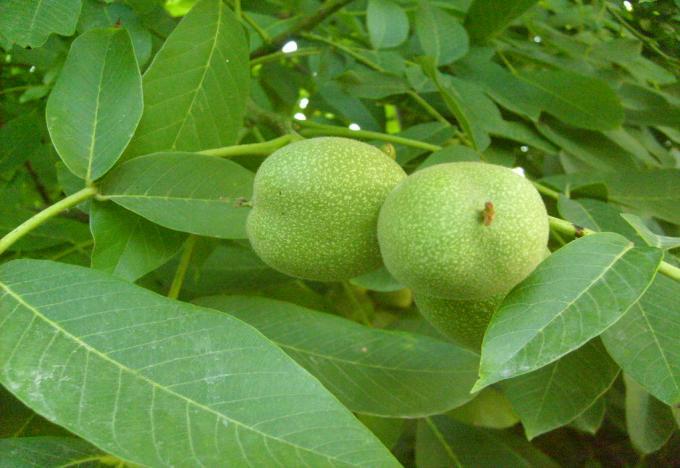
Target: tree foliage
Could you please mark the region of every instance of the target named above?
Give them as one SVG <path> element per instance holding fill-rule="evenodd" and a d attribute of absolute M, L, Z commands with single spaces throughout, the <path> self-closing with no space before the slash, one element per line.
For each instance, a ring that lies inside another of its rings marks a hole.
<path fill-rule="evenodd" d="M 669 466 L 680 458 L 678 427 L 680 398 L 680 69 L 677 1 L 459 0 L 64 0 L 56 1 L 0 0 L 0 325 L 0 466 L 146 465 L 151 466 L 581 466 L 585 464 Z M 518 169 L 538 189 L 551 217 L 550 256 L 507 295 L 491 319 L 480 351 L 461 347 L 436 331 L 420 315 L 410 293 L 383 268 L 348 281 L 323 283 L 292 278 L 268 267 L 251 249 L 245 231 L 256 169 L 269 154 L 293 141 L 321 135 L 357 138 L 392 154 L 408 174 L 445 162 L 479 161 Z"/>

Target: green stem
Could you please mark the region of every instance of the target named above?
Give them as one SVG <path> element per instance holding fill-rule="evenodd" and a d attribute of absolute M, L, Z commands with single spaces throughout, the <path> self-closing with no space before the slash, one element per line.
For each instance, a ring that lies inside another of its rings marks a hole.
<path fill-rule="evenodd" d="M 302 37 L 312 41 L 321 42 L 336 48 L 344 52 L 354 58 L 359 62 L 378 72 L 386 73 L 386 70 L 382 67 L 353 50 L 351 48 L 333 40 L 311 33 L 302 33 Z M 410 90 L 405 93 L 415 100 L 417 104 L 421 106 L 424 110 L 439 122 L 448 125 L 452 124 L 423 98 L 416 92 L 411 90 Z"/>
<path fill-rule="evenodd" d="M 56 254 L 49 258 L 51 261 L 56 261 L 74 252 L 78 252 L 86 254 L 83 249 L 93 244 L 95 242 L 91 239 L 86 241 L 72 246 Z"/>
<path fill-rule="evenodd" d="M 309 130 L 303 130 L 301 134 L 310 136 L 321 135 L 327 135 L 342 136 L 352 138 L 373 139 L 402 145 L 412 147 L 424 149 L 430 151 L 437 151 L 443 148 L 441 146 L 406 138 L 373 131 L 359 130 L 352 130 L 348 128 L 322 124 L 310 121 L 299 121 L 296 123 Z"/>
<path fill-rule="evenodd" d="M 167 296 L 172 299 L 177 299 L 181 290 L 188 268 L 198 236 L 194 235 L 190 235 L 187 239 L 180 261 Z"/>
<path fill-rule="evenodd" d="M 241 4 L 241 0 L 234 0 L 234 13 L 236 17 L 240 20 L 242 19 L 242 13 Z"/>
<path fill-rule="evenodd" d="M 406 93 L 412 98 L 427 112 L 439 122 L 449 126 L 452 124 L 441 114 L 423 98 L 417 93 L 414 91 L 410 90 Z"/>
<path fill-rule="evenodd" d="M 12 436 L 14 438 L 20 437 L 36 416 L 36 413 L 32 413 L 26 420 Z"/>
<path fill-rule="evenodd" d="M 267 155 L 295 140 L 299 139 L 298 135 L 291 134 L 287 134 L 280 137 L 259 143 L 244 144 L 206 150 L 199 152 L 202 154 L 219 157 L 231 157 L 245 155 Z"/>
<path fill-rule="evenodd" d="M 659 269 L 660 273 L 679 282 L 680 282 L 680 268 L 677 267 L 666 262 L 661 262 Z"/>
<path fill-rule="evenodd" d="M 32 87 L 37 86 L 35 85 L 22 85 L 24 86 L 19 86 L 8 88 L 7 88 L 0 90 L 0 95 L 7 94 L 14 92 L 26 90 L 31 88 Z"/>
<path fill-rule="evenodd" d="M 360 318 L 364 325 L 368 326 L 372 326 L 369 318 L 367 314 L 365 309 L 358 299 L 354 290 L 351 284 L 347 281 L 342 281 L 341 283 L 345 294 L 352 304 L 354 306 L 355 310 L 359 312 Z"/>
<path fill-rule="evenodd" d="M 84 464 L 89 464 L 89 462 L 98 462 L 105 465 L 111 466 L 115 464 L 116 467 L 125 466 L 124 462 L 110 455 L 103 454 L 101 455 L 95 455 L 90 457 L 86 457 L 79 459 L 73 460 L 65 464 L 57 466 L 60 468 L 65 468 L 77 466 L 80 466 Z"/>
<path fill-rule="evenodd" d="M 355 59 L 359 62 L 376 71 L 383 73 L 387 71 L 379 65 L 373 62 L 362 55 L 356 52 L 349 47 L 331 39 L 311 33 L 302 33 L 301 37 L 309 40 L 326 44 L 341 50 Z"/>
<path fill-rule="evenodd" d="M 304 56 L 315 55 L 320 53 L 321 49 L 315 48 L 301 48 L 294 52 L 286 53 L 282 51 L 273 52 L 273 53 L 252 59 L 250 62 L 251 67 L 257 65 L 274 61 L 284 58 L 288 58 L 296 56 Z"/>
<path fill-rule="evenodd" d="M 551 189 L 548 187 L 538 182 L 534 181 L 532 181 L 532 182 L 535 187 L 539 192 L 540 193 L 553 199 L 558 200 L 561 194 L 561 193 Z"/>
<path fill-rule="evenodd" d="M 252 58 L 263 56 L 279 48 L 286 41 L 302 32 L 311 30 L 330 16 L 351 2 L 353 0 L 326 0 L 314 14 L 302 17 L 294 26 L 271 39 L 270 43 L 262 46 L 251 54 Z"/>
<path fill-rule="evenodd" d="M 93 197 L 97 194 L 97 190 L 94 186 L 89 186 L 65 198 L 43 210 L 27 220 L 0 239 L 0 255 L 12 246 L 16 242 L 24 236 L 56 215 Z"/>
<path fill-rule="evenodd" d="M 560 218 L 549 216 L 549 221 L 551 229 L 560 233 L 572 236 L 581 237 L 586 235 L 590 235 L 596 233 L 596 231 L 581 227 Z"/>
<path fill-rule="evenodd" d="M 651 49 L 670 63 L 675 69 L 680 62 L 680 60 L 670 56 L 661 50 L 656 44 L 653 39 L 650 38 L 641 33 L 632 26 L 611 6 L 607 5 L 607 9 L 612 16 L 614 16 L 621 25 Z"/>
<path fill-rule="evenodd" d="M 598 232 L 575 225 L 572 223 L 562 219 L 550 216 L 549 219 L 551 229 L 560 233 L 573 236 L 580 237 L 597 233 Z M 674 266 L 666 262 L 662 261 L 658 271 L 668 277 L 676 281 L 680 282 L 680 268 Z"/>

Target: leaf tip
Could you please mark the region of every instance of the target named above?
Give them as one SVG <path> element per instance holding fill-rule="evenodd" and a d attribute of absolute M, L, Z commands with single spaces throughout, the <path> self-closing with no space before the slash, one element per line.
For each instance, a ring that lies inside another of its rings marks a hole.
<path fill-rule="evenodd" d="M 487 387 L 490 383 L 486 381 L 484 377 L 480 377 L 475 383 L 471 389 L 470 392 L 471 394 L 476 393 Z"/>

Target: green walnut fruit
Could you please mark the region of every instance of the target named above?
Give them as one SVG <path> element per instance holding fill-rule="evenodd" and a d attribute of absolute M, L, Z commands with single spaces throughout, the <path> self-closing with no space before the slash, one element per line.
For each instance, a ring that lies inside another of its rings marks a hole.
<path fill-rule="evenodd" d="M 416 294 L 415 299 L 416 306 L 425 319 L 439 331 L 461 346 L 477 351 L 481 349 L 482 340 L 489 322 L 493 314 L 502 301 L 504 296 L 499 295 L 483 300 L 462 300 L 448 299 Z"/>
<path fill-rule="evenodd" d="M 505 293 L 532 271 L 541 260 L 548 241 L 549 230 L 548 217 L 540 195 L 529 181 L 507 168 L 478 162 L 459 162 L 436 165 L 415 173 L 399 184 L 388 196 L 381 210 L 378 225 L 378 235 L 380 247 L 386 267 L 398 281 L 422 295 L 463 300 L 479 300 Z"/>
<path fill-rule="evenodd" d="M 264 161 L 257 172 L 254 183 L 253 206 L 247 221 L 247 234 L 254 249 L 264 262 L 273 268 L 292 276 L 319 281 L 335 281 L 348 279 L 376 269 L 382 265 L 376 232 L 380 208 L 389 193 L 406 175 L 399 165 L 378 149 L 370 145 L 346 138 L 321 137 L 296 142 L 279 149 Z"/>

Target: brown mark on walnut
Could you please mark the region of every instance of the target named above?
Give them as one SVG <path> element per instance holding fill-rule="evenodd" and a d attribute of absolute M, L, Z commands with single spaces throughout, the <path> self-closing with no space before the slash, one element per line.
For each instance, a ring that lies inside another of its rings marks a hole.
<path fill-rule="evenodd" d="M 581 226 L 574 224 L 573 225 L 575 232 L 575 237 L 578 238 L 583 237 L 585 234 L 585 228 Z"/>
<path fill-rule="evenodd" d="M 489 226 L 493 221 L 495 214 L 495 210 L 494 205 L 491 201 L 487 201 L 484 206 L 483 215 L 483 222 L 485 226 Z"/>

